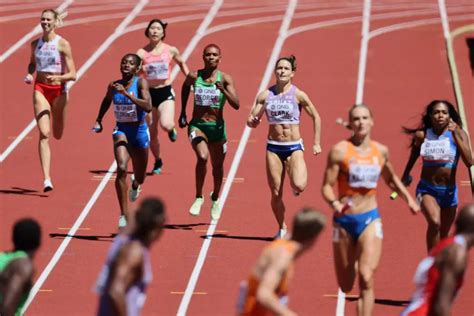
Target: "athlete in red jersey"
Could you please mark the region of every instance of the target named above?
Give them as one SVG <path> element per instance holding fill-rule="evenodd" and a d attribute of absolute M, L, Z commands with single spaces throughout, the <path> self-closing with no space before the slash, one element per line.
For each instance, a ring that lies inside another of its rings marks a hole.
<path fill-rule="evenodd" d="M 474 244 L 474 204 L 470 204 L 462 208 L 456 220 L 456 232 L 454 236 L 443 239 L 436 246 L 432 248 L 428 257 L 421 261 L 415 274 L 414 281 L 416 285 L 416 290 L 408 307 L 402 312 L 402 316 L 443 315 L 449 315 L 452 303 L 462 285 L 468 259 L 468 251 Z"/>

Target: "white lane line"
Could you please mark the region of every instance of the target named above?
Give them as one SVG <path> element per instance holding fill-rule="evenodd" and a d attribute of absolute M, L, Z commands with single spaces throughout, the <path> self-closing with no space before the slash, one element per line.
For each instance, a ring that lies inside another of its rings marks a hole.
<path fill-rule="evenodd" d="M 67 89 L 70 89 L 84 74 L 96 61 L 109 47 L 123 32 L 128 25 L 138 14 L 148 2 L 148 0 L 140 0 L 139 2 L 130 13 L 119 25 L 114 31 L 88 59 L 77 72 L 77 78 L 75 82 L 71 82 L 71 81 L 67 83 Z M 8 156 L 24 138 L 36 125 L 36 121 L 34 118 L 28 125 L 18 136 L 7 148 L 0 156 L 0 163 L 4 161 Z"/>
<path fill-rule="evenodd" d="M 211 224 L 206 234 L 208 237 L 204 240 L 197 260 L 186 288 L 177 313 L 178 316 L 185 316 L 191 300 L 191 298 L 200 275 L 201 271 L 206 259 L 207 253 L 211 244 L 213 235 L 217 226 L 218 220 L 212 220 Z M 296 8 L 297 0 L 289 0 L 289 1 L 282 24 L 279 31 L 279 35 L 274 45 L 270 59 L 267 64 L 267 67 L 258 90 L 259 91 L 263 90 L 268 84 L 273 71 L 274 65 L 280 53 Z M 251 129 L 246 126 L 241 137 L 236 153 L 232 162 L 230 170 L 224 185 L 220 199 L 222 212 L 234 178 L 250 135 Z"/>
<path fill-rule="evenodd" d="M 439 9 L 442 25 L 444 37 L 447 41 L 450 37 L 450 33 L 449 24 L 448 20 L 446 7 L 445 0 L 438 0 L 438 3 Z"/>
<path fill-rule="evenodd" d="M 358 77 L 357 82 L 357 87 L 355 104 L 360 104 L 363 102 L 363 98 L 365 78 L 368 44 L 369 39 L 368 37 L 370 29 L 371 0 L 364 0 L 363 18 L 362 25 L 362 30 L 361 37 L 362 35 L 361 43 L 359 61 Z"/>
<path fill-rule="evenodd" d="M 357 84 L 356 97 L 355 104 L 361 104 L 363 101 L 363 97 L 365 77 L 367 57 L 368 43 L 369 39 L 368 37 L 370 29 L 371 0 L 364 0 L 361 40 L 358 75 Z M 344 292 L 338 287 L 338 293 L 336 309 L 336 316 L 344 316 L 345 310 L 345 300 L 346 296 Z"/>
<path fill-rule="evenodd" d="M 391 25 L 374 30 L 370 32 L 369 37 L 370 40 L 376 37 L 387 33 L 405 29 L 413 28 L 421 26 L 425 26 L 439 23 L 439 18 L 431 18 L 429 19 L 424 19 L 407 22 L 396 24 Z M 453 21 L 465 21 L 474 20 L 474 14 L 467 14 L 455 16 L 450 19 Z"/>
<path fill-rule="evenodd" d="M 26 43 L 33 37 L 38 34 L 42 32 L 42 30 L 40 24 L 37 24 L 35 28 L 24 36 L 1 55 L 0 56 L 0 63 L 2 63 L 17 50 Z M 59 12 L 63 12 L 66 8 L 74 2 L 74 0 L 65 0 L 56 10 Z"/>
<path fill-rule="evenodd" d="M 75 234 L 89 213 L 91 209 L 97 200 L 107 184 L 110 178 L 116 170 L 117 166 L 114 160 L 107 173 L 99 184 L 96 190 L 79 216 L 56 251 L 52 258 L 37 280 L 32 288 L 28 298 L 23 308 L 21 314 L 23 314 L 28 308 L 32 302 L 38 292 L 55 266 L 59 260 Z"/>
<path fill-rule="evenodd" d="M 110 167 L 107 174 L 99 184 L 96 190 L 89 201 L 86 206 L 82 211 L 67 235 L 68 235 L 62 242 L 59 247 L 38 279 L 33 286 L 30 293 L 27 301 L 21 312 L 25 312 L 35 297 L 41 287 L 61 257 L 68 245 L 80 226 L 99 197 L 108 182 L 109 179 L 116 170 L 115 160 Z M 148 2 L 148 0 L 140 0 L 128 17 L 122 21 L 122 23 L 117 27 L 116 32 L 123 30 L 138 14 Z"/>
<path fill-rule="evenodd" d="M 438 0 L 440 10 L 440 14 L 442 22 L 443 30 L 447 52 L 448 60 L 451 76 L 459 113 L 463 124 L 463 128 L 468 135 L 468 139 L 470 138 L 469 135 L 468 124 L 465 113 L 464 103 L 462 95 L 461 86 L 459 76 L 457 69 L 456 61 L 453 46 L 453 38 L 452 34 L 450 30 L 448 17 L 446 7 L 445 0 Z M 471 188 L 471 192 L 474 197 L 474 166 L 470 166 L 469 171 Z"/>
<path fill-rule="evenodd" d="M 44 270 L 43 271 L 33 287 L 22 311 L 23 314 L 27 309 L 53 269 L 59 260 L 75 234 L 89 213 L 91 209 L 97 200 L 115 171 L 117 166 L 115 161 L 114 161 L 106 174 L 99 184 L 96 190 L 89 201 L 86 206 L 82 211 L 72 227 L 67 234 L 67 236 L 63 241 Z M 214 4 L 205 19 L 201 25 L 206 27 L 210 24 L 218 9 L 221 5 L 223 0 L 215 0 Z M 128 18 L 128 23 L 139 13 L 134 10 Z M 149 1 L 141 1 L 136 7 L 143 9 L 143 6 Z M 127 25 L 121 22 L 121 27 L 122 31 Z M 194 36 L 200 36 L 198 33 Z M 208 17 L 213 14 L 212 18 Z M 191 43 L 186 47 L 189 48 Z M 202 31 L 200 26 L 199 30 Z"/>

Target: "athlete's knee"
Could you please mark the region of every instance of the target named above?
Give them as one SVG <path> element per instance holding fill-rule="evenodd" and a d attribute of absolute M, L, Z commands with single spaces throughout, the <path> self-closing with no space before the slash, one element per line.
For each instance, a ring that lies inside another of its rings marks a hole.
<path fill-rule="evenodd" d="M 293 190 L 294 189 L 301 193 L 302 192 L 305 190 L 306 186 L 306 181 L 302 182 L 301 180 L 300 182 L 296 181 L 293 186 Z"/>
<path fill-rule="evenodd" d="M 48 142 L 50 138 L 51 134 L 51 132 L 49 128 L 47 129 L 40 130 L 39 134 L 40 138 L 40 141 L 44 142 Z"/>
<path fill-rule="evenodd" d="M 363 266 L 359 267 L 359 278 L 360 288 L 363 289 L 369 289 L 373 287 L 373 285 L 374 269 L 367 267 Z"/>
<path fill-rule="evenodd" d="M 271 191 L 271 202 L 274 203 L 278 203 L 282 201 L 282 195 L 280 194 L 280 190 L 278 190 L 274 188 L 272 188 Z"/>
<path fill-rule="evenodd" d="M 53 129 L 53 135 L 55 139 L 60 140 L 62 138 L 63 134 L 63 129 L 58 129 L 60 130 L 55 129 L 54 131 Z"/>
<path fill-rule="evenodd" d="M 428 220 L 428 229 L 431 230 L 439 231 L 441 226 L 440 219 L 439 217 L 430 217 Z"/>
<path fill-rule="evenodd" d="M 338 283 L 341 283 L 339 284 L 341 291 L 345 292 L 343 293 L 348 293 L 352 291 L 353 287 L 353 282 L 343 281 Z"/>
<path fill-rule="evenodd" d="M 127 167 L 127 163 L 123 162 L 118 162 L 117 165 L 117 178 L 121 178 L 126 177 L 128 169 Z"/>
<path fill-rule="evenodd" d="M 206 164 L 209 158 L 209 154 L 206 152 L 198 152 L 196 153 L 197 157 L 197 160 L 198 164 Z"/>
<path fill-rule="evenodd" d="M 167 131 L 167 132 L 172 130 L 174 126 L 174 124 L 171 120 L 171 122 L 160 122 L 161 127 L 166 131 Z"/>

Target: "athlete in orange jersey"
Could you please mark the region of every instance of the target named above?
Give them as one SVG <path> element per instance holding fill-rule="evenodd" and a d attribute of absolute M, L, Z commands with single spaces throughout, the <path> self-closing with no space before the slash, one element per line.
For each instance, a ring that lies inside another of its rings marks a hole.
<path fill-rule="evenodd" d="M 290 238 L 277 239 L 265 248 L 253 268 L 247 280 L 242 282 L 239 297 L 237 314 L 243 316 L 284 315 L 295 315 L 297 314 L 288 308 L 288 284 L 293 272 L 293 261 L 311 247 L 319 234 L 323 229 L 325 225 L 325 218 L 321 213 L 309 208 L 305 208 L 298 212 L 294 219 L 293 226 L 293 232 Z"/>
<path fill-rule="evenodd" d="M 334 224 L 333 245 L 335 265 L 338 283 L 342 291 L 348 292 L 352 289 L 357 271 L 360 287 L 360 297 L 358 307 L 358 315 L 371 315 L 374 303 L 374 275 L 381 257 L 383 232 L 381 219 L 377 208 L 376 191 L 379 176 L 383 177 L 386 183 L 406 201 L 411 211 L 415 213 L 419 211 L 419 207 L 396 175 L 390 162 L 387 147 L 370 139 L 370 134 L 373 124 L 372 114 L 366 105 L 356 105 L 349 110 L 349 126 L 353 133 L 351 137 L 336 144 L 331 150 L 329 154 L 322 191 L 323 196 L 334 210 Z M 338 183 L 338 196 L 333 190 Z M 356 272 L 356 261 L 359 267 Z"/>

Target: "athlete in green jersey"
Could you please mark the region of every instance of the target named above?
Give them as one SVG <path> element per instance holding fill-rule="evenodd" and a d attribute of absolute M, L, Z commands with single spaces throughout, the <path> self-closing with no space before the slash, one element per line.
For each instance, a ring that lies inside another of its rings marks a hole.
<path fill-rule="evenodd" d="M 39 225 L 34 219 L 23 219 L 15 223 L 13 230 L 13 236 L 14 250 L 10 252 L 6 252 L 0 253 L 0 315 L 5 316 L 21 315 L 22 309 L 28 297 L 29 292 L 32 286 L 33 268 L 32 259 L 40 245 L 41 237 L 41 230 Z"/>
<path fill-rule="evenodd" d="M 223 179 L 223 163 L 226 155 L 227 139 L 223 111 L 226 100 L 235 110 L 239 109 L 239 101 L 232 77 L 217 69 L 221 58 L 221 50 L 216 44 L 210 44 L 205 47 L 203 52 L 204 68 L 197 71 L 190 72 L 183 84 L 181 94 L 182 106 L 179 121 L 180 128 L 188 127 L 188 135 L 197 158 L 195 171 L 196 183 L 196 198 L 189 211 L 191 215 L 198 216 L 204 200 L 202 192 L 206 171 L 207 161 L 210 155 L 213 170 L 214 188 L 211 194 L 212 205 L 211 210 L 211 218 L 216 221 L 220 216 L 221 211 L 218 199 Z M 194 105 L 192 119 L 188 124 L 186 116 L 186 108 L 192 86 L 194 93 Z"/>

